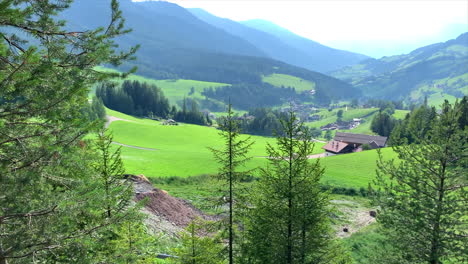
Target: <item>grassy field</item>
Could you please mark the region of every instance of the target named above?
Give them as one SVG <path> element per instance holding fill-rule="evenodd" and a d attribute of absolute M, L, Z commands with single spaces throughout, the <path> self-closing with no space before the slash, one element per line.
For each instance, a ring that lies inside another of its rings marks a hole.
<path fill-rule="evenodd" d="M 311 90 L 315 88 L 315 83 L 311 81 L 305 80 L 294 76 L 282 74 L 272 74 L 267 76 L 263 76 L 262 80 L 265 82 L 277 87 L 282 87 L 280 86 L 289 87 L 294 87 L 297 92 L 305 91 L 307 90 Z"/>
<path fill-rule="evenodd" d="M 349 187 L 353 187 L 357 188 L 362 187 L 367 187 L 370 182 L 375 178 L 375 172 L 377 168 L 376 163 L 378 157 L 377 150 L 370 150 L 357 153 L 339 155 L 323 158 L 321 162 L 325 168 L 324 176 L 321 182 L 334 186 Z M 396 155 L 391 148 L 381 149 L 384 159 L 389 159 L 396 158 Z"/>
<path fill-rule="evenodd" d="M 316 114 L 322 117 L 320 120 L 312 122 L 307 122 L 306 124 L 311 127 L 321 128 L 320 127 L 337 121 L 337 113 L 339 110 L 343 110 L 343 121 L 349 121 L 355 118 L 363 118 L 364 122 L 356 128 L 352 130 L 347 130 L 342 132 L 358 133 L 369 134 L 374 134 L 370 130 L 370 121 L 372 120 L 373 116 L 378 110 L 378 108 L 358 108 L 354 109 L 350 108 L 345 112 L 346 108 L 337 108 L 330 111 L 326 109 L 322 110 Z"/>
<path fill-rule="evenodd" d="M 129 145 L 157 149 L 153 151 L 137 149 L 128 147 L 122 147 L 122 155 L 127 173 L 143 174 L 149 177 L 166 177 L 175 176 L 184 177 L 216 173 L 218 166 L 214 161 L 212 154 L 208 147 L 218 148 L 223 144 L 218 132 L 215 128 L 186 124 L 182 124 L 178 126 L 165 126 L 156 121 L 136 118 L 108 110 L 108 114 L 132 121 L 115 121 L 109 126 L 114 136 L 114 141 Z M 322 158 L 321 162 L 325 167 L 324 183 L 336 186 L 349 187 L 367 187 L 368 182 L 374 177 L 377 157 L 376 150 L 357 153 Z M 267 143 L 274 144 L 275 138 L 255 136 L 250 136 L 255 143 L 250 153 L 253 158 L 248 164 L 247 168 L 253 168 L 264 165 L 266 161 L 265 147 Z M 388 148 L 381 150 L 385 157 L 394 157 L 392 150 Z M 324 143 L 316 143 L 314 153 L 321 153 Z"/>
<path fill-rule="evenodd" d="M 425 96 L 428 96 L 428 103 L 433 106 L 440 108 L 441 104 L 446 100 L 452 103 L 456 102 L 456 97 L 452 95 L 447 93 L 444 89 L 448 89 L 452 92 L 456 91 L 467 96 L 468 92 L 468 73 L 456 76 L 451 76 L 446 78 L 435 80 L 429 84 L 423 84 L 419 86 L 416 90 L 412 91 L 410 95 L 411 100 L 416 101 L 422 102 Z"/>
<path fill-rule="evenodd" d="M 178 126 L 166 126 L 162 125 L 158 122 L 147 119 L 140 119 L 125 115 L 114 111 L 108 110 L 108 114 L 114 116 L 132 121 L 133 122 L 119 121 L 113 122 L 109 127 L 114 136 L 114 141 L 127 145 L 157 149 L 154 151 L 137 149 L 128 147 L 123 147 L 122 152 L 127 172 L 138 174 L 143 174 L 149 177 L 159 177 L 180 176 L 184 177 L 205 174 L 211 174 L 217 171 L 218 166 L 213 160 L 212 152 L 207 147 L 219 148 L 223 145 L 217 129 L 209 127 L 186 124 L 182 124 Z M 265 149 L 267 143 L 274 144 L 276 139 L 268 137 L 250 136 L 255 143 L 248 155 L 254 156 L 249 163 L 247 168 L 252 168 L 263 165 L 267 160 L 263 157 L 267 155 Z M 316 143 L 315 153 L 320 153 L 324 151 L 320 148 L 325 144 L 322 143 Z"/>

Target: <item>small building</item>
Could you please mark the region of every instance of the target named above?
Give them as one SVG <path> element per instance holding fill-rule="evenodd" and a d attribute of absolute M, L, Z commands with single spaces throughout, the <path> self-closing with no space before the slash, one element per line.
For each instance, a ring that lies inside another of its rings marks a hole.
<path fill-rule="evenodd" d="M 350 133 L 336 132 L 334 139 L 326 144 L 323 148 L 327 153 L 332 154 L 340 154 L 356 152 L 362 151 L 362 145 L 367 144 L 369 145 L 371 149 L 381 148 L 386 146 L 387 137 L 367 135 L 361 134 L 354 134 Z"/>

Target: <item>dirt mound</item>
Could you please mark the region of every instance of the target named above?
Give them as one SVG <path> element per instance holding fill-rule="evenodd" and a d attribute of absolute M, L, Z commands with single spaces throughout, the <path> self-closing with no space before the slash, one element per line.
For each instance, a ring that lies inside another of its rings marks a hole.
<path fill-rule="evenodd" d="M 166 191 L 154 188 L 147 178 L 142 175 L 138 176 L 133 175 L 129 175 L 129 179 L 134 183 L 135 193 L 135 197 L 137 201 L 147 199 L 145 206 L 146 211 L 159 217 L 178 227 L 182 228 L 188 225 L 191 221 L 197 217 L 206 219 L 209 218 L 186 201 L 171 196 Z"/>

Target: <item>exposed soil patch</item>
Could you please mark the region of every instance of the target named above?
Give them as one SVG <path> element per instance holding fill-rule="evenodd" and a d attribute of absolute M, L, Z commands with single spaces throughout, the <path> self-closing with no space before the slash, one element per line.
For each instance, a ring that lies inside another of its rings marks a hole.
<path fill-rule="evenodd" d="M 153 223 L 148 223 L 161 231 L 167 231 L 176 233 L 189 224 L 194 219 L 198 217 L 205 219 L 211 219 L 211 217 L 203 213 L 188 202 L 182 199 L 176 198 L 169 195 L 166 191 L 154 188 L 147 178 L 142 175 L 138 176 L 132 175 L 126 175 L 134 183 L 135 195 L 135 200 L 140 201 L 144 199 L 147 199 L 143 212 L 151 214 L 149 220 L 153 219 Z M 158 222 L 160 223 L 154 223 L 154 221 Z"/>
<path fill-rule="evenodd" d="M 343 215 L 339 217 L 340 224 L 335 226 L 336 233 L 338 237 L 343 238 L 351 236 L 352 234 L 373 223 L 377 220 L 373 217 L 371 211 L 375 213 L 375 209 L 366 208 L 359 206 L 359 204 L 353 201 L 339 200 L 331 200 L 331 201 Z"/>

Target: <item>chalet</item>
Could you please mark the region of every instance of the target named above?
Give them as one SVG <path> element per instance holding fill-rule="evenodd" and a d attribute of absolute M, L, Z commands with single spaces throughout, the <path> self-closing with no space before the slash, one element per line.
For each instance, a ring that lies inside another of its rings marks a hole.
<path fill-rule="evenodd" d="M 334 139 L 326 144 L 323 148 L 327 153 L 332 155 L 336 154 L 340 154 L 356 152 L 362 151 L 362 145 L 367 144 L 369 145 L 371 149 L 386 147 L 387 137 L 366 135 L 360 134 L 345 133 L 341 132 L 336 132 Z"/>

